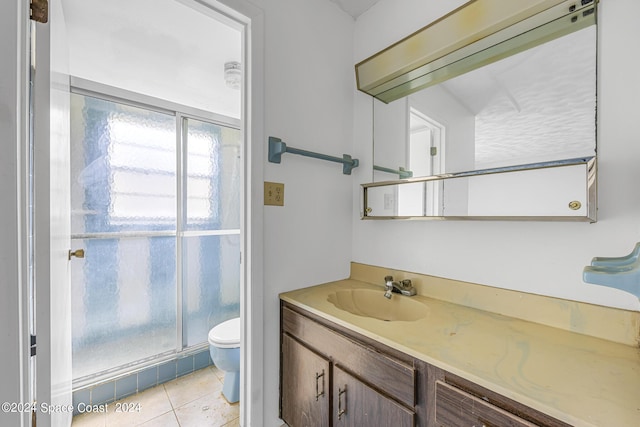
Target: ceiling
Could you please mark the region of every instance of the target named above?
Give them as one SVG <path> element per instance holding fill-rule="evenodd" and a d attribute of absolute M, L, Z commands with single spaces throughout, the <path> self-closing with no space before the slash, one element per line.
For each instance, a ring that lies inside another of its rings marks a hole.
<path fill-rule="evenodd" d="M 334 3 L 335 3 L 342 9 L 350 15 L 356 20 L 361 14 L 365 12 L 380 0 L 329 0 Z"/>
<path fill-rule="evenodd" d="M 235 118 L 240 118 L 241 92 L 226 86 L 224 76 L 225 62 L 242 61 L 242 34 L 240 30 L 231 26 L 216 14 L 206 15 L 176 0 L 62 0 L 68 36 L 70 72 L 73 76 Z"/>
<path fill-rule="evenodd" d="M 108 0 L 63 0 L 69 43 L 71 74 L 78 77 L 191 106 L 232 117 L 239 117 L 241 99 L 238 91 L 230 90 L 224 83 L 224 63 L 241 60 L 241 33 L 216 19 L 212 19 L 187 7 L 179 0 Z M 355 19 L 380 0 L 329 0 Z M 162 82 L 173 82 L 169 85 Z"/>

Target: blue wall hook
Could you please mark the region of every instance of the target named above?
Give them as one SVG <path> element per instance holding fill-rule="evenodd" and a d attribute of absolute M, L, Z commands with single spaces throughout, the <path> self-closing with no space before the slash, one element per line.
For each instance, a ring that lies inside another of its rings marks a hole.
<path fill-rule="evenodd" d="M 590 266 L 586 266 L 583 271 L 583 281 L 589 283 L 614 288 L 628 292 L 640 298 L 640 243 L 637 243 L 634 249 L 630 254 L 620 257 L 597 257 L 593 258 Z"/>

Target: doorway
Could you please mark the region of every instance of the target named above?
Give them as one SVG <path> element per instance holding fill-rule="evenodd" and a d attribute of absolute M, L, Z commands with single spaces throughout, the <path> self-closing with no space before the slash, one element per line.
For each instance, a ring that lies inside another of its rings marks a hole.
<path fill-rule="evenodd" d="M 2 5 L 9 23 L 18 16 L 17 24 L 6 26 L 10 40 L 19 46 L 20 55 L 8 55 L 9 63 L 16 59 L 18 68 L 26 75 L 29 67 L 29 41 L 38 40 L 31 52 L 32 58 L 37 60 L 37 78 L 29 85 L 28 75 L 11 82 L 22 99 L 16 101 L 17 125 L 29 126 L 29 112 L 23 107 L 30 96 L 30 87 L 36 87 L 33 97 L 36 113 L 35 130 L 18 136 L 19 162 L 24 165 L 17 191 L 21 197 L 15 209 L 24 224 L 30 224 L 30 213 L 36 212 L 33 221 L 39 228 L 33 251 L 24 251 L 23 279 L 24 297 L 18 309 L 24 311 L 18 327 L 23 333 L 36 325 L 28 318 L 34 313 L 38 314 L 37 353 L 35 357 L 35 336 L 22 338 L 23 351 L 20 355 L 20 386 L 25 398 L 16 400 L 27 401 L 29 392 L 36 393 L 39 401 L 71 406 L 70 386 L 71 374 L 70 356 L 66 357 L 67 340 L 63 333 L 72 329 L 64 318 L 70 310 L 65 299 L 69 294 L 64 276 L 68 265 L 69 232 L 61 233 L 66 228 L 52 221 L 54 216 L 64 219 L 64 209 L 57 210 L 58 206 L 65 205 L 68 216 L 69 204 L 64 202 L 66 193 L 56 193 L 54 182 L 70 181 L 60 168 L 68 158 L 69 149 L 60 151 L 68 124 L 68 71 L 63 64 L 68 61 L 64 39 L 60 34 L 62 20 L 59 15 L 64 1 L 50 3 L 50 24 L 29 23 L 29 5 L 25 3 Z M 214 6 L 225 12 L 223 19 L 238 26 L 242 32 L 243 59 L 247 59 L 247 75 L 261 75 L 263 61 L 258 52 L 262 51 L 263 12 L 244 0 L 224 0 L 225 7 L 215 0 L 175 0 L 184 4 L 188 3 L 209 17 Z M 257 358 L 241 356 L 242 366 L 245 370 L 243 397 L 255 390 L 261 391 L 261 340 L 251 336 L 251 325 L 261 323 L 262 309 L 257 296 L 251 292 L 251 286 L 241 288 L 241 317 L 248 320 L 242 324 L 242 349 L 248 353 L 257 352 Z M 241 226 L 245 231 L 240 246 L 244 253 L 241 277 L 253 277 L 253 282 L 261 280 L 257 269 L 252 274 L 251 265 L 261 266 L 260 225 L 259 215 L 248 215 L 253 209 L 246 210 Z M 242 126 L 243 171 L 253 171 L 253 177 L 242 183 L 242 203 L 246 206 L 256 205 L 250 189 L 261 181 L 261 156 L 251 156 L 250 142 L 263 139 L 258 125 L 246 129 Z M 253 84 L 244 83 L 242 114 L 244 120 L 262 123 L 263 108 L 253 106 L 251 100 L 261 100 L 263 88 L 259 78 L 253 78 Z M 240 416 L 246 420 L 260 419 L 261 406 L 243 398 L 247 402 Z M 66 412 L 38 415 L 44 424 L 65 425 Z M 27 277 L 36 277 L 37 301 L 35 308 L 28 306 L 33 294 L 28 290 Z M 36 139 L 35 168 L 26 167 L 33 158 L 28 154 L 29 137 Z M 39 208 L 32 210 L 28 190 L 33 179 L 36 183 L 35 201 Z M 102 17 L 100 8 L 95 8 L 87 25 L 99 23 Z M 19 230 L 20 241 L 29 242 L 32 237 L 26 225 Z M 106 53 L 104 46 L 90 45 L 92 49 Z M 33 363 L 36 367 L 37 379 L 34 371 L 26 368 Z M 60 103 L 61 97 L 66 90 L 67 101 Z M 33 257 L 39 259 L 34 272 Z M 26 426 L 28 417 L 26 413 L 22 418 Z M 140 18 L 134 14 L 132 20 Z"/>
<path fill-rule="evenodd" d="M 445 137 L 445 126 L 421 112 L 416 108 L 408 104 L 408 134 L 406 151 L 407 155 L 406 164 L 415 177 L 437 175 L 443 172 Z M 426 181 L 423 186 L 399 186 L 397 198 L 397 209 L 398 215 L 411 215 L 415 212 L 422 212 L 426 215 L 433 216 L 441 216 L 443 209 L 443 181 L 439 180 Z"/>
<path fill-rule="evenodd" d="M 74 388 L 87 386 L 145 366 L 207 349 L 207 332 L 213 325 L 239 315 L 240 287 L 241 198 L 242 150 L 241 89 L 242 25 L 211 9 L 204 14 L 188 1 L 165 0 L 125 1 L 64 0 L 72 81 L 72 249 L 83 249 L 86 256 L 72 261 L 73 353 Z"/>

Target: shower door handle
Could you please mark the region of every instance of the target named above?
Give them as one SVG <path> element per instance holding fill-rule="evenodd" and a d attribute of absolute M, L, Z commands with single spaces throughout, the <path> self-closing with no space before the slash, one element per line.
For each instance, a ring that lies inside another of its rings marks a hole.
<path fill-rule="evenodd" d="M 84 258 L 85 257 L 85 253 L 84 249 L 78 249 L 74 251 L 69 250 L 68 253 L 68 260 L 71 260 L 72 257 L 80 258 Z"/>

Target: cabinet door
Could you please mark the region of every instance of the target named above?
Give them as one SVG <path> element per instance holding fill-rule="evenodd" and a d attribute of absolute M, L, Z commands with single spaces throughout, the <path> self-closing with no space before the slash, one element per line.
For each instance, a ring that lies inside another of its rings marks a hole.
<path fill-rule="evenodd" d="M 317 354 L 284 333 L 282 339 L 281 417 L 290 427 L 329 427 L 329 386 L 330 364 L 328 360 Z"/>
<path fill-rule="evenodd" d="M 386 427 L 390 426 L 399 427 L 413 427 L 415 423 L 415 413 L 373 389 L 338 367 L 334 367 L 333 406 L 333 425 L 337 427 L 360 427 L 364 426 L 371 427 Z"/>

